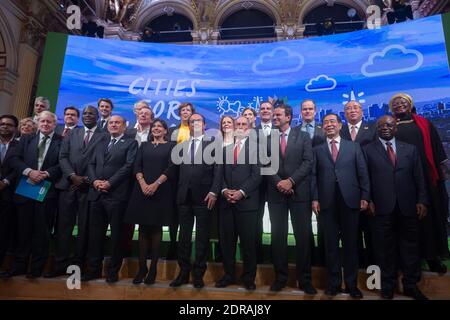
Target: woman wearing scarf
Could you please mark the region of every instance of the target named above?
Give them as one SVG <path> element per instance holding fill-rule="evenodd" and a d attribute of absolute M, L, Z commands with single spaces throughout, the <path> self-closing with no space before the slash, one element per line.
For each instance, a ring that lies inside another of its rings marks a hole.
<path fill-rule="evenodd" d="M 408 94 L 400 93 L 393 96 L 390 101 L 390 108 L 397 121 L 398 130 L 396 136 L 396 138 L 407 143 L 415 145 L 419 149 L 423 167 L 426 178 L 427 189 L 430 200 L 430 204 L 427 215 L 421 222 L 420 236 L 422 258 L 426 259 L 431 272 L 445 273 L 447 269 L 441 259 L 449 256 L 446 225 L 448 210 L 448 197 L 445 185 L 445 172 L 447 172 L 447 157 L 440 138 L 436 129 L 430 121 L 412 112 L 414 105 L 412 98 Z"/>

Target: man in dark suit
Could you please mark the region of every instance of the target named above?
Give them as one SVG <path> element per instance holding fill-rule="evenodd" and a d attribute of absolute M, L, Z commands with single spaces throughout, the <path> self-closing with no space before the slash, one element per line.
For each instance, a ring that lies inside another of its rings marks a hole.
<path fill-rule="evenodd" d="M 189 102 L 182 102 L 178 107 L 178 114 L 180 118 L 180 124 L 169 128 L 167 136 L 167 141 L 175 141 L 179 144 L 189 140 L 190 136 L 189 124 L 188 121 L 190 116 L 195 112 L 195 108 L 193 104 Z M 174 209 L 175 213 L 171 224 L 169 227 L 169 234 L 170 242 L 168 251 L 166 255 L 166 260 L 176 260 L 178 255 L 177 242 L 177 236 L 179 225 L 179 218 L 178 209 L 177 207 Z M 176 189 L 174 191 L 176 194 Z"/>
<path fill-rule="evenodd" d="M 345 105 L 344 110 L 345 116 L 347 123 L 343 127 L 341 131 L 341 138 L 359 143 L 361 147 L 376 140 L 376 127 L 363 121 L 363 113 L 361 104 L 356 101 L 350 101 Z M 374 257 L 372 239 L 372 235 L 369 220 L 370 217 L 366 214 L 361 215 L 358 238 L 359 262 L 364 266 L 374 264 Z"/>
<path fill-rule="evenodd" d="M 316 215 L 320 215 L 323 222 L 326 257 L 326 263 L 328 271 L 328 287 L 324 293 L 333 297 L 341 291 L 342 276 L 339 247 L 339 238 L 342 237 L 344 257 L 344 279 L 347 292 L 354 298 L 362 298 L 362 293 L 357 287 L 358 265 L 357 245 L 358 241 L 358 228 L 360 212 L 367 209 L 370 198 L 370 183 L 366 163 L 360 145 L 341 138 L 339 134 L 342 127 L 342 122 L 339 116 L 335 114 L 328 114 L 323 119 L 323 128 L 327 138 L 326 143 L 314 147 L 314 161 L 311 187 L 313 194 L 312 208 Z"/>
<path fill-rule="evenodd" d="M 98 109 L 100 116 L 100 118 L 97 124 L 97 127 L 101 130 L 105 132 L 109 131 L 108 130 L 108 123 L 111 117 L 112 111 L 114 107 L 113 103 L 110 99 L 106 98 L 100 98 L 98 101 Z"/>
<path fill-rule="evenodd" d="M 14 115 L 2 115 L 0 118 L 0 268 L 2 264 L 6 253 L 8 249 L 13 248 L 16 225 L 16 218 L 14 202 L 13 201 L 14 187 L 16 183 L 16 173 L 11 166 L 12 164 L 10 160 L 14 147 L 18 145 L 18 142 L 15 138 L 18 131 L 18 127 L 19 121 Z"/>
<path fill-rule="evenodd" d="M 256 240 L 256 244 L 257 262 L 262 263 L 264 259 L 263 254 L 263 220 L 267 199 L 266 195 L 267 185 L 267 180 L 265 176 L 263 176 L 259 187 L 260 192 L 259 197 L 259 202 L 257 219 Z M 257 139 L 259 145 L 259 135 L 262 131 L 265 137 L 269 137 L 272 129 L 273 111 L 274 111 L 273 104 L 269 101 L 265 101 L 260 104 L 259 112 L 260 122 L 261 123 L 256 126 L 255 131 Z"/>
<path fill-rule="evenodd" d="M 193 286 L 199 289 L 204 287 L 203 276 L 206 270 L 209 244 L 210 220 L 211 211 L 214 207 L 221 188 L 222 179 L 220 167 L 217 163 L 208 164 L 205 160 L 204 151 L 213 141 L 207 141 L 205 135 L 205 121 L 202 115 L 195 113 L 189 117 L 189 123 L 191 138 L 187 141 L 177 146 L 174 150 L 182 150 L 182 159 L 178 163 L 179 174 L 177 196 L 178 209 L 180 225 L 178 255 L 178 263 L 180 267 L 180 274 L 170 283 L 170 287 L 178 287 L 189 282 L 189 275 L 192 268 Z M 195 251 L 195 259 L 193 267 L 190 260 L 192 236 L 194 217 L 196 222 Z M 171 157 L 174 161 L 174 152 Z"/>
<path fill-rule="evenodd" d="M 396 120 L 390 116 L 384 116 L 377 121 L 379 139 L 365 146 L 364 150 L 370 175 L 372 200 L 369 206 L 373 216 L 370 221 L 374 230 L 374 248 L 377 264 L 381 269 L 381 296 L 385 299 L 392 299 L 396 283 L 398 265 L 401 269 L 403 274 L 403 290 L 405 295 L 410 296 L 418 300 L 428 300 L 417 287 L 421 275 L 419 237 L 420 231 L 419 222 L 427 213 L 428 200 L 423 171 L 418 152 L 415 146 L 394 139 L 397 129 Z"/>
<path fill-rule="evenodd" d="M 111 227 L 111 258 L 106 279 L 108 283 L 118 282 L 118 273 L 122 264 L 123 245 L 122 240 L 123 217 L 131 189 L 132 170 L 137 151 L 137 140 L 124 138 L 126 127 L 125 118 L 113 114 L 108 123 L 109 137 L 98 143 L 88 168 L 88 175 L 93 187 L 89 190 L 88 199 L 90 203 L 88 261 L 88 271 L 82 276 L 82 281 L 87 281 L 101 277 L 103 257 L 103 249 L 108 223 Z"/>
<path fill-rule="evenodd" d="M 285 105 L 281 105 L 274 110 L 273 124 L 280 131 L 271 135 L 271 139 L 279 139 L 279 149 L 273 150 L 271 143 L 269 148 L 272 159 L 277 154 L 279 165 L 276 174 L 267 176 L 267 195 L 271 225 L 272 258 L 275 270 L 275 281 L 269 289 L 274 292 L 281 291 L 285 286 L 288 279 L 288 245 L 287 241 L 288 235 L 288 217 L 290 212 L 292 225 L 296 242 L 296 263 L 298 287 L 309 295 L 317 293 L 311 282 L 311 263 L 310 259 L 311 239 L 311 216 L 310 177 L 313 159 L 311 140 L 308 135 L 297 128 L 290 128 L 292 117 L 292 107 Z"/>
<path fill-rule="evenodd" d="M 88 241 L 88 204 L 87 197 L 89 189 L 89 180 L 87 174 L 87 167 L 97 145 L 106 135 L 97 127 L 98 113 L 97 109 L 93 106 L 88 106 L 83 110 L 82 117 L 83 127 L 75 128 L 64 140 L 61 146 L 59 160 L 62 173 L 62 178 L 55 186 L 60 190 L 59 197 L 59 207 L 57 231 L 57 238 L 55 260 L 52 270 L 43 276 L 48 278 L 65 275 L 67 267 L 71 264 L 70 257 L 70 251 L 73 228 L 77 222 L 77 235 L 75 255 L 73 262 L 81 267 L 83 266 L 86 256 Z"/>
<path fill-rule="evenodd" d="M 322 129 L 321 125 L 320 125 L 315 122 L 316 111 L 317 111 L 315 102 L 310 99 L 306 99 L 301 104 L 301 114 L 302 122 L 299 126 L 301 131 L 306 132 L 309 136 L 311 138 L 313 147 L 322 143 L 325 141 L 325 136 Z"/>
<path fill-rule="evenodd" d="M 249 137 L 250 121 L 241 115 L 235 122 L 235 143 L 226 147 L 224 155 L 222 197 L 219 206 L 219 228 L 225 275 L 216 283 L 216 287 L 223 288 L 235 282 L 235 271 L 236 239 L 238 235 L 241 243 L 241 257 L 243 257 L 243 272 L 241 279 L 247 290 L 256 290 L 255 279 L 257 266 L 255 246 L 257 210 L 259 203 L 259 186 L 261 179 L 260 168 L 257 163 L 256 158 L 251 160 L 250 147 L 251 142 L 256 152 L 256 141 L 251 141 Z"/>
<path fill-rule="evenodd" d="M 55 132 L 63 137 L 63 138 L 67 136 L 70 132 L 72 130 L 77 127 L 78 127 L 78 123 L 80 115 L 80 114 L 79 110 L 75 107 L 73 106 L 69 106 L 64 109 L 64 124 L 58 125 L 57 126 L 55 130 Z"/>
<path fill-rule="evenodd" d="M 60 179 L 61 174 L 58 157 L 62 138 L 54 132 L 57 119 L 56 115 L 48 111 L 42 111 L 39 116 L 38 122 L 39 134 L 22 137 L 19 144 L 15 149 L 10 159 L 11 165 L 17 174 L 16 185 L 20 179 L 26 179 L 35 185 L 45 180 L 52 182 L 42 202 L 15 194 L 15 202 L 17 206 L 18 240 L 13 268 L 2 276 L 9 277 L 27 273 L 29 259 L 31 255 L 30 273 L 26 274 L 28 278 L 40 278 L 48 256 L 51 228 L 55 217 L 57 205 L 57 191 L 53 185 Z"/>

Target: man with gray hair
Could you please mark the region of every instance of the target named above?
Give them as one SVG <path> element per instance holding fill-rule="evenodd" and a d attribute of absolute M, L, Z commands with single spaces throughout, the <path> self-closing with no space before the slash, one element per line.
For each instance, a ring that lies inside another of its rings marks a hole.
<path fill-rule="evenodd" d="M 41 96 L 39 96 L 35 98 L 34 105 L 34 114 L 33 121 L 38 122 L 38 118 L 41 112 L 45 111 L 50 109 L 50 102 L 48 98 Z"/>
<path fill-rule="evenodd" d="M 152 110 L 152 109 L 148 102 L 144 100 L 140 100 L 133 104 L 133 113 L 134 113 L 136 118 L 134 123 L 130 122 L 128 124 L 128 129 L 139 129 L 139 115 L 140 111 L 142 108 L 146 108 L 150 109 L 151 112 Z"/>
<path fill-rule="evenodd" d="M 17 247 L 15 253 L 15 259 L 12 269 L 1 275 L 3 277 L 10 277 L 27 273 L 29 260 L 31 255 L 30 273 L 26 277 L 31 279 L 40 277 L 48 257 L 51 228 L 55 217 L 57 205 L 57 191 L 54 186 L 61 176 L 59 161 L 59 154 L 62 137 L 54 132 L 56 125 L 57 118 L 55 114 L 48 111 L 42 111 L 39 116 L 38 128 L 40 132 L 35 135 L 23 136 L 11 159 L 11 164 L 16 173 L 22 177 L 18 179 L 17 184 L 25 179 L 31 184 L 39 184 L 45 181 L 51 182 L 46 195 L 42 201 L 36 200 L 16 194 L 15 199 L 17 207 L 17 222 L 18 226 L 17 239 Z"/>

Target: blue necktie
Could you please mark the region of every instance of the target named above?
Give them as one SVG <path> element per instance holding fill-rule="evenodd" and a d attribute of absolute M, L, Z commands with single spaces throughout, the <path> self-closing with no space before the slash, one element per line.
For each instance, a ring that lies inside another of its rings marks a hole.
<path fill-rule="evenodd" d="M 313 138 L 314 134 L 313 126 L 310 124 L 308 124 L 306 125 L 307 131 L 311 139 Z"/>
<path fill-rule="evenodd" d="M 6 149 L 6 144 L 0 144 L 0 163 L 3 163 L 6 153 L 7 147 Z"/>
<path fill-rule="evenodd" d="M 195 156 L 195 146 L 197 139 L 192 139 L 191 145 L 190 148 L 190 152 L 191 164 L 194 164 Z"/>

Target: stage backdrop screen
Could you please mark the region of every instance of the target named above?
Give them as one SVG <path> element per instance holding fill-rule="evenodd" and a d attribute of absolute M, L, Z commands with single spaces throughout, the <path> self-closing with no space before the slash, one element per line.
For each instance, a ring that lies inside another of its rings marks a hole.
<path fill-rule="evenodd" d="M 371 121 L 388 112 L 389 97 L 398 92 L 408 92 L 414 99 L 418 112 L 432 119 L 438 126 L 448 149 L 445 125 L 447 121 L 439 122 L 450 114 L 450 77 L 446 43 L 450 45 L 450 15 L 439 15 L 375 29 L 299 40 L 247 45 L 182 45 L 135 42 L 53 34 L 48 35 L 39 85 L 38 94 L 49 96 L 58 116 L 62 122 L 63 109 L 71 104 L 81 108 L 87 105 L 97 105 L 97 100 L 102 97 L 110 98 L 114 103 L 114 111 L 134 123 L 133 104 L 142 98 L 150 103 L 157 117 L 164 118 L 170 125 L 178 122 L 177 106 L 182 102 L 191 101 L 198 111 L 205 116 L 209 127 L 217 127 L 220 116 L 225 114 L 236 116 L 247 106 L 258 110 L 261 102 L 269 97 L 279 97 L 295 108 L 294 125 L 298 123 L 299 105 L 303 99 L 314 99 L 318 106 L 317 120 L 330 111 L 343 114 L 343 104 L 350 100 L 357 100 L 363 104 L 365 120 Z"/>

